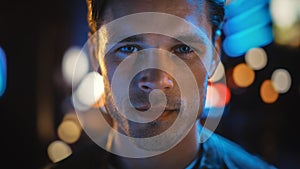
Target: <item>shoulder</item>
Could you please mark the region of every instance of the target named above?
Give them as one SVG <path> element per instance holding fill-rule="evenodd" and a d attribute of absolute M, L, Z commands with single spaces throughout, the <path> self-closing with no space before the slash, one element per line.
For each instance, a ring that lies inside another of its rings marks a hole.
<path fill-rule="evenodd" d="M 74 152 L 68 157 L 61 161 L 54 164 L 51 168 L 52 169 L 92 169 L 105 168 L 106 162 L 108 157 L 108 153 L 97 145 L 93 143 L 92 143 L 85 146 L 79 150 L 75 152 Z"/>
<path fill-rule="evenodd" d="M 218 160 L 219 161 L 228 168 L 231 169 L 231 168 L 236 169 L 242 168 L 245 169 L 276 169 L 276 167 L 270 164 L 269 164 L 265 161 L 258 155 L 247 152 L 244 148 L 232 141 L 221 136 L 217 134 L 212 134 L 210 138 L 206 141 L 203 144 L 204 153 L 204 157 L 206 156 L 206 161 L 210 161 L 207 158 L 211 158 L 214 157 L 214 161 Z"/>

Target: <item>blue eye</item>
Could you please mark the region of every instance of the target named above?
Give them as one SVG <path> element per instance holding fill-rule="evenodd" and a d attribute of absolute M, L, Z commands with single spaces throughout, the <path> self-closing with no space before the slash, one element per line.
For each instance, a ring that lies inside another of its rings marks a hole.
<path fill-rule="evenodd" d="M 192 59 L 194 55 L 193 52 L 194 52 L 189 46 L 182 44 L 175 46 L 173 50 L 174 54 L 175 54 L 181 58 L 184 59 Z"/>
<path fill-rule="evenodd" d="M 181 45 L 175 49 L 175 52 L 181 54 L 188 54 L 194 51 L 188 46 L 186 45 Z"/>
<path fill-rule="evenodd" d="M 133 53 L 138 51 L 138 48 L 132 45 L 126 45 L 128 46 L 121 47 L 119 50 L 124 53 Z"/>

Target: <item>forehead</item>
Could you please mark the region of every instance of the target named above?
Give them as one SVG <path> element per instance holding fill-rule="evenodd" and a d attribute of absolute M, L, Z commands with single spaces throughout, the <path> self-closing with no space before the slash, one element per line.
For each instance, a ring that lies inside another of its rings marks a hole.
<path fill-rule="evenodd" d="M 103 24 L 105 24 L 111 21 L 124 16 L 135 13 L 146 12 L 159 12 L 171 14 L 185 19 L 192 23 L 196 25 L 202 25 L 208 24 L 207 11 L 205 3 L 203 0 L 107 0 L 105 1 L 101 19 Z"/>

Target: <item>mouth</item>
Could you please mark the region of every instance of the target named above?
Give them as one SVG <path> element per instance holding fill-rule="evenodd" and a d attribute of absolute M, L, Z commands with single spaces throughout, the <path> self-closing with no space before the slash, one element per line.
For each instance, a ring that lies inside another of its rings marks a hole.
<path fill-rule="evenodd" d="M 180 110 L 180 108 L 168 107 L 167 106 L 164 110 L 155 121 L 166 121 L 170 119 L 173 119 L 174 116 L 176 118 Z M 150 109 L 150 106 L 143 106 L 139 107 L 135 107 L 136 110 L 144 112 Z M 151 107 L 153 110 L 158 109 L 159 106 L 154 106 L 156 107 Z"/>
<path fill-rule="evenodd" d="M 174 116 L 176 118 L 178 114 L 179 110 L 175 109 L 173 110 L 166 110 L 155 120 L 158 121 L 167 121 L 169 119 L 173 119 Z"/>

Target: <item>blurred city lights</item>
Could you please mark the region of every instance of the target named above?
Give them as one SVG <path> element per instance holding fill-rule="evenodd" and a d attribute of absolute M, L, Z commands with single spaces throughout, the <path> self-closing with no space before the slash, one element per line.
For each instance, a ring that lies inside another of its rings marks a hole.
<path fill-rule="evenodd" d="M 77 111 L 81 111 L 83 112 L 88 110 L 92 107 L 83 104 L 80 102 L 76 94 L 76 93 L 73 92 L 71 98 L 72 96 L 72 104 L 75 110 Z"/>
<path fill-rule="evenodd" d="M 231 95 L 229 88 L 224 84 L 222 83 L 211 83 L 208 85 L 207 92 L 207 97 L 206 99 L 205 108 L 217 107 L 218 108 L 226 106 L 229 103 Z"/>
<path fill-rule="evenodd" d="M 279 95 L 277 91 L 275 89 L 271 81 L 271 80 L 267 79 L 269 80 L 265 80 L 262 84 L 260 89 L 260 93 L 261 99 L 264 101 L 262 102 L 269 103 L 267 104 L 273 103 L 278 99 Z"/>
<path fill-rule="evenodd" d="M 64 143 L 63 141 L 57 140 L 49 144 L 47 151 L 48 151 L 48 156 L 50 160 L 54 163 L 58 162 L 66 158 L 67 157 L 72 154 L 72 151 L 68 144 Z"/>
<path fill-rule="evenodd" d="M 88 73 L 89 69 L 89 59 L 87 55 L 83 52 L 80 51 L 82 50 L 78 47 L 70 47 L 64 54 L 62 62 L 62 74 L 66 82 L 71 86 L 73 81 L 73 85 L 76 86 L 79 82 L 84 76 L 84 75 Z"/>
<path fill-rule="evenodd" d="M 231 18 L 240 14 L 258 5 L 262 5 L 266 4 L 270 2 L 270 0 L 250 0 L 252 1 L 246 0 L 230 0 L 227 4 L 225 8 L 226 10 L 226 18 Z"/>
<path fill-rule="evenodd" d="M 300 10 L 300 5 L 299 0 L 272 0 L 270 6 L 273 19 L 274 23 L 279 27 L 281 27 L 285 28 L 293 26 L 296 23 L 299 16 Z"/>
<path fill-rule="evenodd" d="M 222 107 L 226 106 L 229 102 L 230 101 L 231 93 L 229 89 L 225 84 L 221 83 L 215 83 L 211 85 L 218 91 L 219 97 L 218 101 L 215 106 L 218 107 Z"/>
<path fill-rule="evenodd" d="M 229 36 L 239 32 L 242 30 L 244 30 L 252 27 L 256 25 L 267 25 L 272 22 L 271 17 L 269 10 L 268 4 L 260 3 L 261 4 L 257 4 L 249 9 L 244 11 L 240 14 L 233 17 L 227 20 L 224 24 L 223 28 L 225 35 Z"/>
<path fill-rule="evenodd" d="M 233 57 L 237 57 L 241 56 L 247 52 L 250 49 L 254 47 L 261 47 L 266 45 L 272 42 L 273 40 L 273 36 L 272 29 L 270 26 L 260 25 L 256 25 L 248 29 L 243 30 L 240 32 L 226 37 L 223 43 L 224 52 L 230 56 Z"/>
<path fill-rule="evenodd" d="M 256 47 L 261 47 L 267 45 L 273 41 L 273 33 L 271 24 L 272 20 L 269 10 L 269 0 L 250 0 L 252 1 L 244 0 L 236 0 L 229 3 L 225 8 L 226 12 L 225 17 L 225 21 L 223 27 L 225 38 L 223 42 L 223 47 L 224 51 L 228 56 L 233 57 L 238 57 L 243 55 L 250 49 Z"/>
<path fill-rule="evenodd" d="M 299 47 L 300 45 L 300 5 L 299 0 L 272 0 L 270 6 L 271 14 L 274 22 L 273 27 L 275 42 L 281 45 L 285 45 L 293 47 Z"/>
<path fill-rule="evenodd" d="M 220 97 L 218 90 L 210 84 L 209 84 L 207 88 L 207 95 L 206 97 L 205 108 L 217 107 L 215 106 L 218 104 Z"/>
<path fill-rule="evenodd" d="M 261 48 L 252 48 L 246 53 L 245 57 L 245 61 L 252 69 L 257 70 L 263 69 L 266 65 L 268 60 L 266 52 Z"/>
<path fill-rule="evenodd" d="M 94 71 L 87 74 L 80 83 L 78 87 L 75 92 L 76 97 L 77 97 L 79 102 L 86 106 L 92 107 L 93 105 L 97 103 L 97 102 L 101 97 L 104 91 L 103 77 L 97 72 Z"/>
<path fill-rule="evenodd" d="M 240 63 L 234 67 L 232 77 L 235 84 L 239 87 L 247 87 L 251 85 L 254 81 L 255 77 L 255 73 L 248 65 L 244 63 Z"/>
<path fill-rule="evenodd" d="M 81 132 L 82 130 L 80 126 L 73 121 L 69 120 L 64 120 L 66 121 L 62 121 L 58 128 L 58 137 L 65 142 L 70 144 L 75 142 L 80 138 Z"/>
<path fill-rule="evenodd" d="M 63 118 L 63 121 L 67 121 L 68 120 L 72 121 L 78 125 L 80 128 L 81 125 L 78 118 L 76 113 L 74 112 L 70 112 L 66 114 L 65 114 Z"/>
<path fill-rule="evenodd" d="M 6 57 L 4 52 L 2 48 L 0 46 L 0 96 L 2 96 L 4 94 L 6 86 L 6 80 L 7 80 L 6 78 L 7 74 L 6 70 L 7 72 L 6 63 Z"/>
<path fill-rule="evenodd" d="M 220 61 L 213 75 L 209 80 L 212 82 L 216 82 L 220 80 L 224 77 L 225 73 L 225 69 L 223 63 L 221 62 Z"/>
<path fill-rule="evenodd" d="M 271 80 L 275 90 L 280 94 L 285 93 L 290 89 L 292 81 L 292 79 L 288 71 L 284 69 L 277 69 L 272 73 Z"/>

